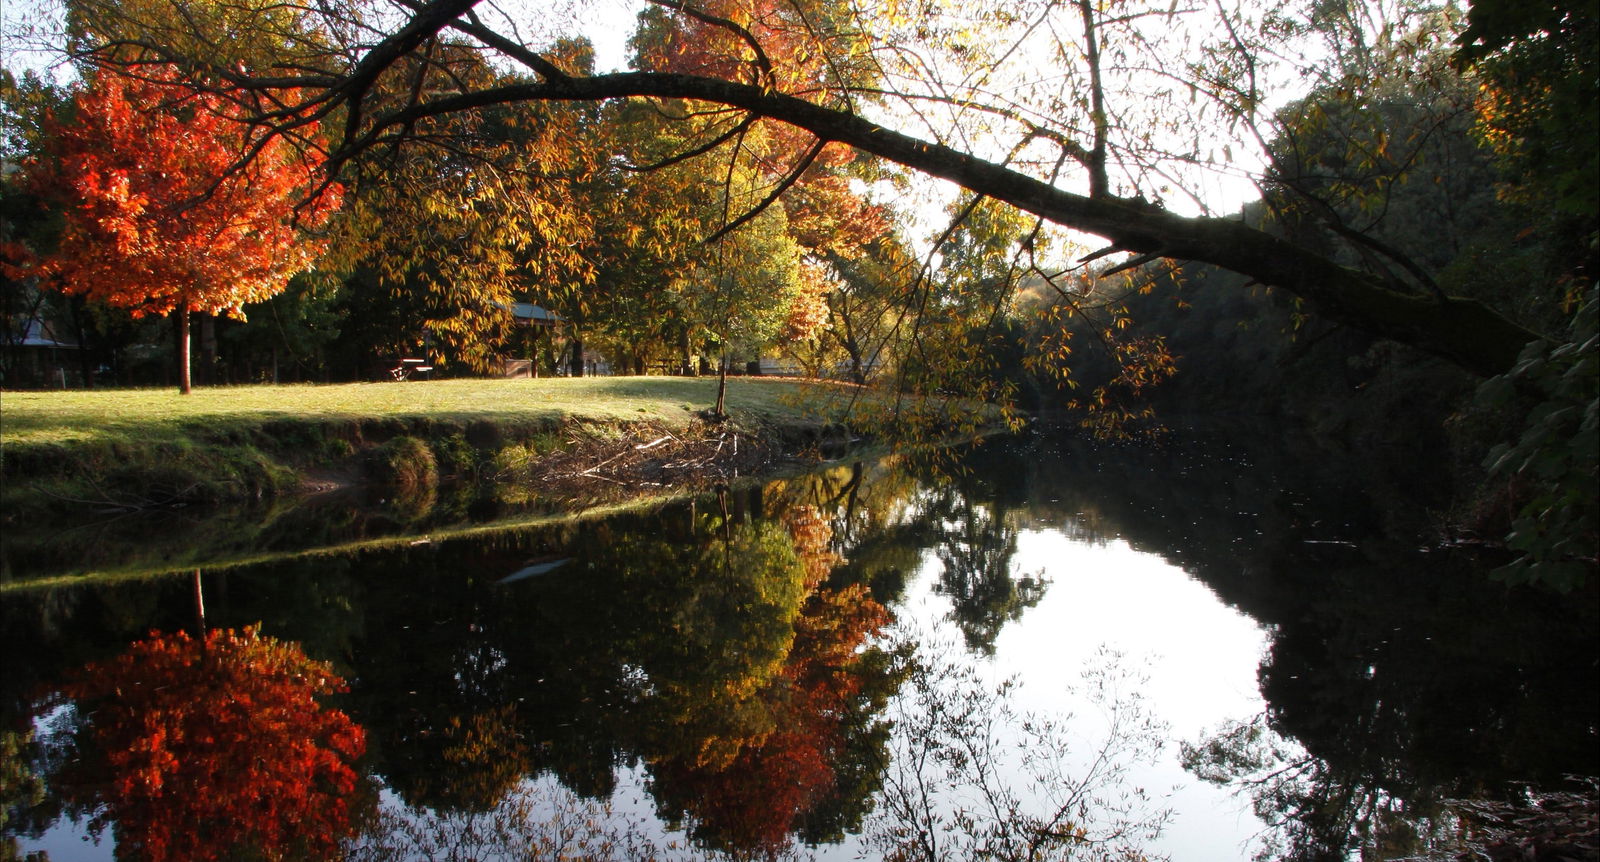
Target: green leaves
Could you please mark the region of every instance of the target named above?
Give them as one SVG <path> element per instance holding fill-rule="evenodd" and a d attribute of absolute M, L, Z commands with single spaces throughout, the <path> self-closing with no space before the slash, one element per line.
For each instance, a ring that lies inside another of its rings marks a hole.
<path fill-rule="evenodd" d="M 1517 394 L 1532 393 L 1540 400 L 1526 414 L 1518 440 L 1494 447 L 1484 463 L 1492 478 L 1526 489 L 1505 542 L 1520 555 L 1495 574 L 1512 582 L 1540 582 L 1563 591 L 1578 587 L 1594 574 L 1597 550 L 1597 519 L 1600 515 L 1596 486 L 1600 484 L 1600 322 L 1600 288 L 1591 286 L 1573 321 L 1569 340 L 1559 344 L 1531 343 L 1512 372 L 1484 382 L 1477 396 L 1481 407 L 1513 408 Z"/>

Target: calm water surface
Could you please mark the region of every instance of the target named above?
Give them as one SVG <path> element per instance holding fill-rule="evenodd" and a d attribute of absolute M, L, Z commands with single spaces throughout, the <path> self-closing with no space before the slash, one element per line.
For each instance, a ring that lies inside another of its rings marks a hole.
<path fill-rule="evenodd" d="M 1559 783 L 1561 774 L 1597 772 L 1594 598 L 1504 587 L 1448 554 L 1421 551 L 1425 508 L 1352 464 L 1279 445 L 1247 451 L 1180 434 L 1166 447 L 1114 447 L 1039 433 L 989 443 L 938 465 L 895 458 L 602 518 L 468 532 L 448 529 L 515 513 L 506 500 L 387 500 L 378 505 L 112 523 L 6 539 L 0 607 L 4 643 L 3 712 L 6 840 L 55 859 L 247 857 L 262 850 L 289 858 L 688 858 L 967 858 L 1046 845 L 1055 858 L 1104 858 L 1126 851 L 1183 859 L 1402 857 L 1447 839 L 1456 823 L 1443 799 L 1511 793 L 1516 782 Z M 120 568 L 185 568 L 171 575 L 34 587 L 28 578 Z M 257 633 L 197 642 L 196 567 L 207 627 Z"/>

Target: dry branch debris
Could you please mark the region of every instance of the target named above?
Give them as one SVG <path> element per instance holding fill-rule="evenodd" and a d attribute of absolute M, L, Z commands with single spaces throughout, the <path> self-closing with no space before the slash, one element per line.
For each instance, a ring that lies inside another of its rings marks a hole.
<path fill-rule="evenodd" d="M 772 472 L 776 467 L 798 460 L 782 451 L 781 447 L 759 435 L 727 425 L 701 425 L 677 433 L 661 429 L 642 429 L 619 439 L 606 439 L 580 433 L 569 438 L 567 448 L 543 457 L 528 477 L 542 492 L 562 496 L 614 496 L 672 488 L 695 488 L 724 483 L 740 477 Z"/>

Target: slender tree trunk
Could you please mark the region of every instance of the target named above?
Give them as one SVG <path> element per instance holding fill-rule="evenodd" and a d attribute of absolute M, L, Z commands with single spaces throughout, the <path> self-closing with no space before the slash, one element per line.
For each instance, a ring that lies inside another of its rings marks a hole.
<path fill-rule="evenodd" d="M 725 350 L 719 363 L 719 379 L 716 403 L 713 416 L 719 421 L 726 419 L 725 404 L 726 389 L 728 370 L 728 356 Z"/>
<path fill-rule="evenodd" d="M 189 311 L 185 305 L 180 304 L 175 311 L 177 337 L 177 368 L 180 394 L 189 395 L 192 391 L 190 372 L 190 320 Z"/>
<path fill-rule="evenodd" d="M 200 568 L 195 568 L 193 574 L 193 590 L 195 606 L 197 635 L 202 643 L 204 643 L 206 631 L 206 619 L 201 572 Z"/>

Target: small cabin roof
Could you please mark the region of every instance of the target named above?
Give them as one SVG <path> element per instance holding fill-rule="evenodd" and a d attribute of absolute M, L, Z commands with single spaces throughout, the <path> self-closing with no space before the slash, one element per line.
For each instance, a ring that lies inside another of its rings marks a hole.
<path fill-rule="evenodd" d="M 34 318 L 27 321 L 24 327 L 22 340 L 18 346 L 23 347 L 55 348 L 60 349 L 78 349 L 79 345 L 75 343 L 56 340 L 53 332 L 38 319 Z"/>
<path fill-rule="evenodd" d="M 560 316 L 540 306 L 525 302 L 512 302 L 513 317 L 519 322 L 553 324 L 561 322 Z"/>

